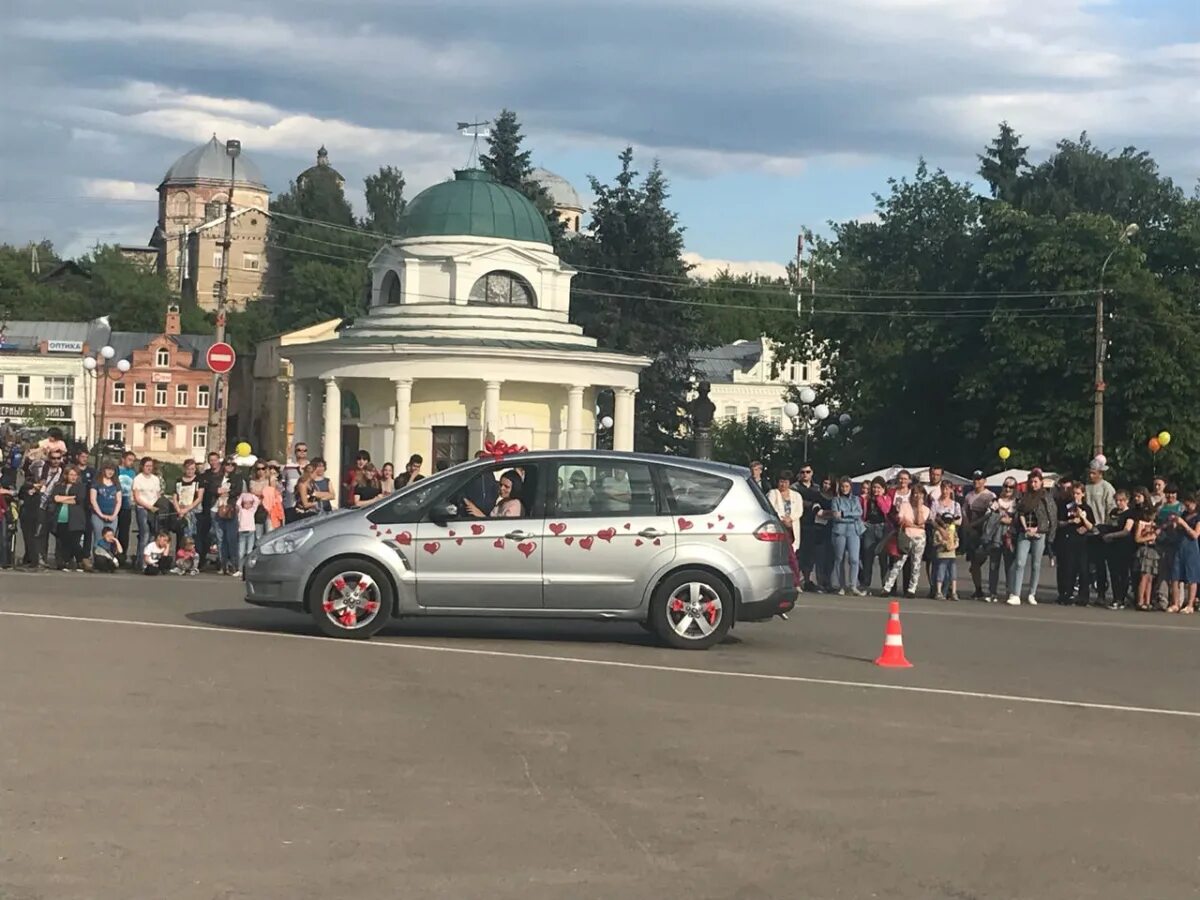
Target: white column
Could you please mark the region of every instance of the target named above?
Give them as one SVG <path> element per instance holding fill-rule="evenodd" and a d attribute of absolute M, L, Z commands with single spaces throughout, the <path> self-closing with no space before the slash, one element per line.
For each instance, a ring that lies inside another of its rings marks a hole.
<path fill-rule="evenodd" d="M 309 445 L 310 459 L 317 455 L 315 445 L 322 434 L 323 427 L 322 402 L 317 381 L 308 381 L 304 388 L 307 399 L 308 417 L 305 437 Z"/>
<path fill-rule="evenodd" d="M 582 439 L 583 400 L 585 387 L 576 385 L 568 387 L 568 394 L 566 428 L 566 440 L 565 449 L 585 449 Z"/>
<path fill-rule="evenodd" d="M 394 467 L 397 472 L 401 471 L 407 462 L 410 455 L 411 413 L 411 403 L 412 381 L 408 379 L 392 379 L 395 390 L 395 412 L 391 454 Z"/>
<path fill-rule="evenodd" d="M 500 399 L 501 381 L 486 381 L 485 386 L 485 393 L 484 406 L 482 418 L 483 436 L 484 441 L 489 440 L 489 434 L 492 440 L 499 439 L 500 421 Z"/>
<path fill-rule="evenodd" d="M 341 393 L 339 385 L 333 376 L 323 377 L 325 385 L 324 434 L 322 454 L 326 462 L 326 470 L 336 497 L 339 493 L 342 474 L 340 454 L 341 450 Z M 335 499 L 334 507 L 338 506 Z"/>
<path fill-rule="evenodd" d="M 613 439 L 613 449 L 620 451 L 632 451 L 634 447 L 634 427 L 635 405 L 634 401 L 635 391 L 629 388 L 615 388 Z"/>
<path fill-rule="evenodd" d="M 291 407 L 292 429 L 291 445 L 284 448 L 285 456 L 289 458 L 293 457 L 293 448 L 295 443 L 308 440 L 309 416 L 309 405 L 308 390 L 304 383 L 293 380 L 286 383 L 291 395 Z"/>

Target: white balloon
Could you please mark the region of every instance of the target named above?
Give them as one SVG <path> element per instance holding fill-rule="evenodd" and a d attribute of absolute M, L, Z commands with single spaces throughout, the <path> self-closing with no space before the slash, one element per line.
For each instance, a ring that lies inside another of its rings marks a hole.
<path fill-rule="evenodd" d="M 794 418 L 799 415 L 799 406 L 795 403 L 790 401 L 784 404 L 783 411 L 788 418 Z"/>
<path fill-rule="evenodd" d="M 819 404 L 814 408 L 813 412 L 817 419 L 822 420 L 826 419 L 830 415 L 830 411 L 827 405 L 823 404 Z"/>
<path fill-rule="evenodd" d="M 91 357 L 85 357 L 83 361 L 83 365 L 86 370 L 91 371 L 95 370 L 97 366 L 97 363 L 95 359 Z"/>
<path fill-rule="evenodd" d="M 843 426 L 848 425 L 851 421 L 851 417 L 848 413 L 844 413 L 839 416 L 839 423 Z"/>
<path fill-rule="evenodd" d="M 825 431 L 826 436 L 831 437 L 836 437 L 839 432 L 839 426 L 836 424 L 830 424 Z"/>
<path fill-rule="evenodd" d="M 810 404 L 816 400 L 816 392 L 811 387 L 805 387 L 800 390 L 799 396 L 802 402 L 806 404 Z"/>

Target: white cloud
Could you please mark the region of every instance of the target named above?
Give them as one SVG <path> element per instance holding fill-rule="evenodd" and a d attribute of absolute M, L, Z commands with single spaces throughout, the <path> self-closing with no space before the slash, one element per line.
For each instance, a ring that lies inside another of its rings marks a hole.
<path fill-rule="evenodd" d="M 80 180 L 80 188 L 84 196 L 91 198 L 123 200 L 140 200 L 153 201 L 157 198 L 156 186 L 150 183 L 104 178 L 86 178 Z"/>
<path fill-rule="evenodd" d="M 745 260 L 729 260 L 704 257 L 697 253 L 683 252 L 682 259 L 693 267 L 690 272 L 693 277 L 710 279 L 727 270 L 731 275 L 760 275 L 772 278 L 786 277 L 787 271 L 786 266 L 778 262 Z"/>

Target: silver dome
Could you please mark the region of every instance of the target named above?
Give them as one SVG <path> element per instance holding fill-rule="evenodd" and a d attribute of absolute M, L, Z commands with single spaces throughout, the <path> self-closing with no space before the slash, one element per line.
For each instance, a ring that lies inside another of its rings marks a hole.
<path fill-rule="evenodd" d="M 224 145 L 215 135 L 209 141 L 197 147 L 180 157 L 167 171 L 161 185 L 191 185 L 200 182 L 229 182 L 230 164 Z M 236 183 L 267 189 L 261 173 L 256 164 L 243 153 L 236 159 Z"/>
<path fill-rule="evenodd" d="M 543 168 L 535 168 L 531 173 L 533 180 L 542 186 L 550 196 L 555 207 L 560 209 L 583 210 L 584 206 L 578 193 L 566 179 L 559 175 Z"/>

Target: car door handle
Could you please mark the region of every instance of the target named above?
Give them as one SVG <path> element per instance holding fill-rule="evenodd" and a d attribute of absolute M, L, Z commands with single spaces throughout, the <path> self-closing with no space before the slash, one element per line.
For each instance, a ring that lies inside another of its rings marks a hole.
<path fill-rule="evenodd" d="M 526 532 L 519 530 L 515 530 L 506 534 L 505 537 L 509 540 L 522 540 L 528 536 Z"/>
<path fill-rule="evenodd" d="M 649 527 L 639 532 L 639 536 L 646 538 L 659 538 L 668 534 L 664 531 L 660 531 L 652 527 Z"/>

